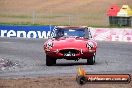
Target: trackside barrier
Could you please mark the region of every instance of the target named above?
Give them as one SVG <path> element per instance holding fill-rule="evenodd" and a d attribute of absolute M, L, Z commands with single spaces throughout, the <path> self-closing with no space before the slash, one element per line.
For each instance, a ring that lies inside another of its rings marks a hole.
<path fill-rule="evenodd" d="M 132 29 L 128 28 L 93 28 L 92 30 L 91 28 L 92 35 L 95 40 L 106 41 L 115 41 L 128 42 L 132 42 Z"/>
<path fill-rule="evenodd" d="M 5 26 L 1 25 L 0 26 L 0 37 L 12 37 L 27 38 L 47 38 L 50 33 L 50 29 L 51 30 L 55 27 L 53 26 L 17 26 L 3 25 Z M 90 28 L 92 35 L 95 40 L 106 41 L 119 41 L 128 42 L 132 42 L 132 29 L 130 28 Z"/>
<path fill-rule="evenodd" d="M 1 25 L 0 28 L 0 37 L 12 37 L 27 38 L 48 38 L 46 37 L 50 34 L 50 30 L 51 30 L 55 27 L 53 26 L 6 26 L 8 25 L 5 26 Z"/>

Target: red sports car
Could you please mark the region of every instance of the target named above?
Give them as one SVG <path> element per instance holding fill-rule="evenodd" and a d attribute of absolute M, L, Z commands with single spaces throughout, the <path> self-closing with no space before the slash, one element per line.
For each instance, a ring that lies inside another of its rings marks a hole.
<path fill-rule="evenodd" d="M 95 63 L 95 59 L 97 44 L 92 38 L 91 33 L 89 28 L 85 26 L 56 26 L 51 32 L 51 33 L 48 40 L 44 43 L 44 50 L 46 54 L 46 65 L 49 66 L 56 64 L 56 60 L 59 59 L 76 60 L 83 59 L 87 59 L 87 64 L 92 65 Z"/>

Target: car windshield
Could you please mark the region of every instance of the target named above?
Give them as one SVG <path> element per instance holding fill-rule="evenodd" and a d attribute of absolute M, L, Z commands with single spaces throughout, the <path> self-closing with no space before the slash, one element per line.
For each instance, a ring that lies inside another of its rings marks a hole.
<path fill-rule="evenodd" d="M 71 36 L 80 37 L 84 37 L 85 35 L 85 28 L 71 28 L 73 29 L 68 28 L 70 29 L 66 28 L 61 29 L 63 28 L 58 28 L 56 29 L 55 30 L 55 37 L 66 37 Z"/>

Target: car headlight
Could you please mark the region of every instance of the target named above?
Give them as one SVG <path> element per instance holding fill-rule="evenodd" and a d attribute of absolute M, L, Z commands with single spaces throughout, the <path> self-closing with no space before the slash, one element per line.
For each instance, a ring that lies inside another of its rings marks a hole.
<path fill-rule="evenodd" d="M 86 45 L 87 48 L 92 49 L 94 46 L 95 45 L 91 42 L 88 42 Z"/>
<path fill-rule="evenodd" d="M 47 48 L 49 48 L 49 49 L 53 47 L 53 43 L 52 42 L 48 42 L 47 44 Z"/>

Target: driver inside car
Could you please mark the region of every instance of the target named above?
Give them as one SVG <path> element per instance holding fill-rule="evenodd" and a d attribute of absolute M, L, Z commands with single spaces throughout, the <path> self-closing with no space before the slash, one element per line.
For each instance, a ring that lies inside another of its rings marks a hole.
<path fill-rule="evenodd" d="M 58 31 L 57 33 L 57 37 L 63 37 L 64 35 L 63 31 Z"/>

